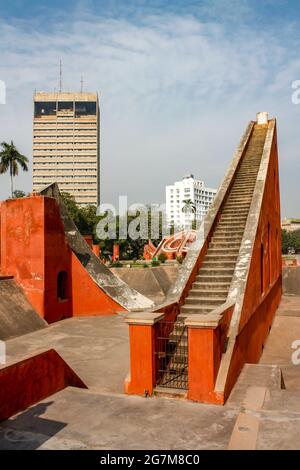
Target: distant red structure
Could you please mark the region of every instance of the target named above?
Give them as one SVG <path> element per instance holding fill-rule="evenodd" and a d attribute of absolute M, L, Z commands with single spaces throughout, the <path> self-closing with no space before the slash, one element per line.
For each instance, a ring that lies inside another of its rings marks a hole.
<path fill-rule="evenodd" d="M 115 262 L 119 260 L 120 252 L 120 248 L 119 243 L 118 245 L 117 243 L 113 245 L 113 252 L 112 261 Z"/>
<path fill-rule="evenodd" d="M 196 237 L 196 230 L 191 230 L 189 231 L 182 231 L 172 235 L 165 236 L 156 248 L 150 239 L 146 245 L 145 244 L 143 256 L 145 260 L 151 260 L 158 257 L 160 253 L 164 253 L 170 261 L 171 260 L 176 259 L 177 256 L 185 256 Z"/>

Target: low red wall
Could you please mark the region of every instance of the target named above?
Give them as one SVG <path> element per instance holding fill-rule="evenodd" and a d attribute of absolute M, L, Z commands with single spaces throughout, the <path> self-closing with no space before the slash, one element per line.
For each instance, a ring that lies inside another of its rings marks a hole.
<path fill-rule="evenodd" d="M 42 353 L 26 359 L 10 366 L 0 369 L 0 422 L 57 392 L 68 386 L 83 388 L 87 388 L 83 382 L 65 362 L 55 350 L 51 349 Z"/>

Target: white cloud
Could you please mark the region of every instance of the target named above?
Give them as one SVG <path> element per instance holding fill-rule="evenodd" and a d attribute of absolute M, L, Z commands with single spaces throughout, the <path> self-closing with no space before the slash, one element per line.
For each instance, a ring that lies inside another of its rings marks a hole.
<path fill-rule="evenodd" d="M 101 140 L 102 196 L 103 202 L 114 202 L 118 194 L 127 194 L 131 200 L 146 202 L 161 202 L 164 197 L 164 186 L 188 172 L 193 172 L 211 186 L 218 185 L 248 120 L 253 119 L 257 111 L 266 110 L 279 117 L 280 149 L 284 151 L 284 163 L 293 161 L 299 142 L 298 123 L 288 118 L 300 116 L 300 109 L 291 104 L 289 84 L 300 76 L 299 63 L 288 47 L 282 44 L 276 35 L 264 30 L 258 34 L 242 26 L 228 33 L 222 24 L 203 22 L 192 16 L 165 15 L 144 17 L 140 23 L 124 19 L 112 19 L 89 15 L 85 12 L 82 18 L 75 17 L 70 23 L 56 23 L 49 31 L 34 27 L 34 23 L 0 24 L 1 42 L 0 78 L 7 83 L 7 104 L 0 107 L 1 141 L 13 138 L 22 152 L 31 155 L 32 123 L 32 94 L 34 89 L 51 90 L 58 87 L 58 64 L 61 57 L 64 65 L 64 88 L 68 90 L 80 89 L 80 74 L 84 74 L 85 86 L 90 90 L 99 90 L 101 98 Z M 296 215 L 297 205 L 292 199 L 298 183 L 291 178 L 292 183 L 283 188 L 285 212 Z M 22 175 L 15 185 L 30 191 L 31 181 L 30 175 Z M 0 198 L 8 195 L 8 177 L 0 176 Z M 289 165 L 282 165 L 283 181 L 287 181 Z M 289 146 L 282 136 L 288 132 Z"/>

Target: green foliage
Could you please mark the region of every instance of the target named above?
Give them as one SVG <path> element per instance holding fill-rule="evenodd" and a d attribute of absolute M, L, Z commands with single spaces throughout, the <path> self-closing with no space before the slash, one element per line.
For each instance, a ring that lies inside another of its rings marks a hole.
<path fill-rule="evenodd" d="M 181 256 L 176 256 L 176 261 L 180 264 L 184 263 L 183 262 L 183 256 L 179 255 Z"/>
<path fill-rule="evenodd" d="M 100 218 L 96 214 L 96 206 L 89 205 L 82 207 L 78 206 L 75 200 L 74 196 L 66 192 L 62 192 L 61 196 L 70 216 L 76 225 L 81 234 L 86 235 L 93 235 L 93 242 L 99 242 L 96 236 L 96 226 Z"/>
<path fill-rule="evenodd" d="M 0 174 L 5 174 L 8 170 L 10 175 L 11 191 L 11 196 L 12 198 L 14 193 L 13 186 L 13 177 L 18 175 L 20 166 L 23 171 L 28 171 L 28 158 L 19 153 L 12 140 L 10 144 L 6 142 L 2 142 L 1 145 L 2 148 L 0 152 Z"/>
<path fill-rule="evenodd" d="M 61 195 L 63 201 L 67 209 L 69 215 L 77 226 L 78 226 L 79 220 L 80 209 L 75 200 L 74 196 L 66 192 L 62 192 Z"/>
<path fill-rule="evenodd" d="M 156 260 L 152 260 L 151 265 L 153 266 L 151 267 L 156 267 L 160 266 L 160 262 Z"/>
<path fill-rule="evenodd" d="M 111 263 L 111 267 L 119 268 L 123 266 L 123 265 L 120 261 L 116 261 Z"/>
<path fill-rule="evenodd" d="M 96 215 L 96 207 L 91 205 L 83 207 L 77 205 L 74 197 L 68 193 L 64 192 L 61 196 L 70 216 L 82 235 L 92 235 L 94 243 L 99 243 L 101 251 L 101 256 L 103 259 L 110 260 L 113 252 L 113 244 L 118 243 L 120 247 L 120 260 L 132 260 L 134 261 L 142 259 L 144 247 L 149 240 L 140 238 L 133 240 L 129 238 L 125 240 L 123 239 L 119 239 L 120 229 L 120 216 L 116 216 L 116 238 L 109 237 L 108 239 L 103 240 L 99 240 L 96 233 L 96 228 L 99 221 L 108 215 L 103 213 L 100 217 Z M 152 240 L 156 247 L 160 242 L 162 237 L 162 214 L 160 214 L 159 223 L 159 239 L 155 240 Z M 151 211 L 149 208 L 148 217 L 149 239 L 151 235 Z M 128 224 L 137 217 L 133 215 L 127 214 L 127 222 Z M 139 215 L 137 211 L 137 216 Z"/>
<path fill-rule="evenodd" d="M 26 193 L 24 191 L 20 190 L 14 190 L 13 193 L 13 198 L 21 198 L 26 197 Z"/>
<path fill-rule="evenodd" d="M 148 264 L 144 264 L 143 267 L 144 268 L 148 268 L 149 267 Z"/>
<path fill-rule="evenodd" d="M 287 255 L 289 247 L 290 248 L 294 248 L 297 254 L 300 252 L 300 230 L 298 230 L 291 232 L 287 232 L 287 231 L 283 229 L 282 232 L 282 253 Z"/>
<path fill-rule="evenodd" d="M 158 256 L 158 260 L 162 263 L 166 263 L 165 262 L 167 259 L 167 257 L 165 253 L 161 252 Z"/>
<path fill-rule="evenodd" d="M 80 209 L 80 232 L 86 235 L 89 234 L 93 234 L 93 238 L 94 242 L 97 239 L 96 234 L 96 226 L 100 219 L 96 214 L 97 209 L 96 206 L 92 205 L 88 205 Z"/>
<path fill-rule="evenodd" d="M 182 208 L 182 212 L 187 213 L 195 213 L 196 211 L 196 207 L 194 203 L 191 199 L 186 199 L 181 202 L 185 205 Z"/>

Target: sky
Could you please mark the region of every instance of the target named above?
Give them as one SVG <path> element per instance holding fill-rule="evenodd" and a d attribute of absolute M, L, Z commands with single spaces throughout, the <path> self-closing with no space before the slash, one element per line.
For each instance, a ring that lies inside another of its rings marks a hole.
<path fill-rule="evenodd" d="M 31 192 L 32 176 L 32 133 L 33 91 L 57 91 L 59 83 L 59 60 L 63 61 L 63 90 L 79 92 L 81 74 L 84 80 L 84 90 L 99 92 L 101 113 L 101 202 L 117 204 L 118 195 L 127 195 L 130 203 L 163 203 L 165 196 L 165 186 L 191 173 L 211 187 L 218 187 L 248 122 L 260 111 L 268 111 L 270 117 L 277 117 L 282 210 L 283 217 L 300 217 L 298 188 L 300 181 L 300 105 L 292 102 L 292 83 L 300 78 L 300 2 L 291 0 L 130 0 L 67 0 L 63 1 L 0 0 L 0 79 L 6 83 L 6 104 L 0 104 L 0 141 L 14 141 L 19 150 L 30 159 L 30 171 L 16 178 L 15 188 Z M 9 195 L 8 175 L 0 175 L 0 200 Z"/>

